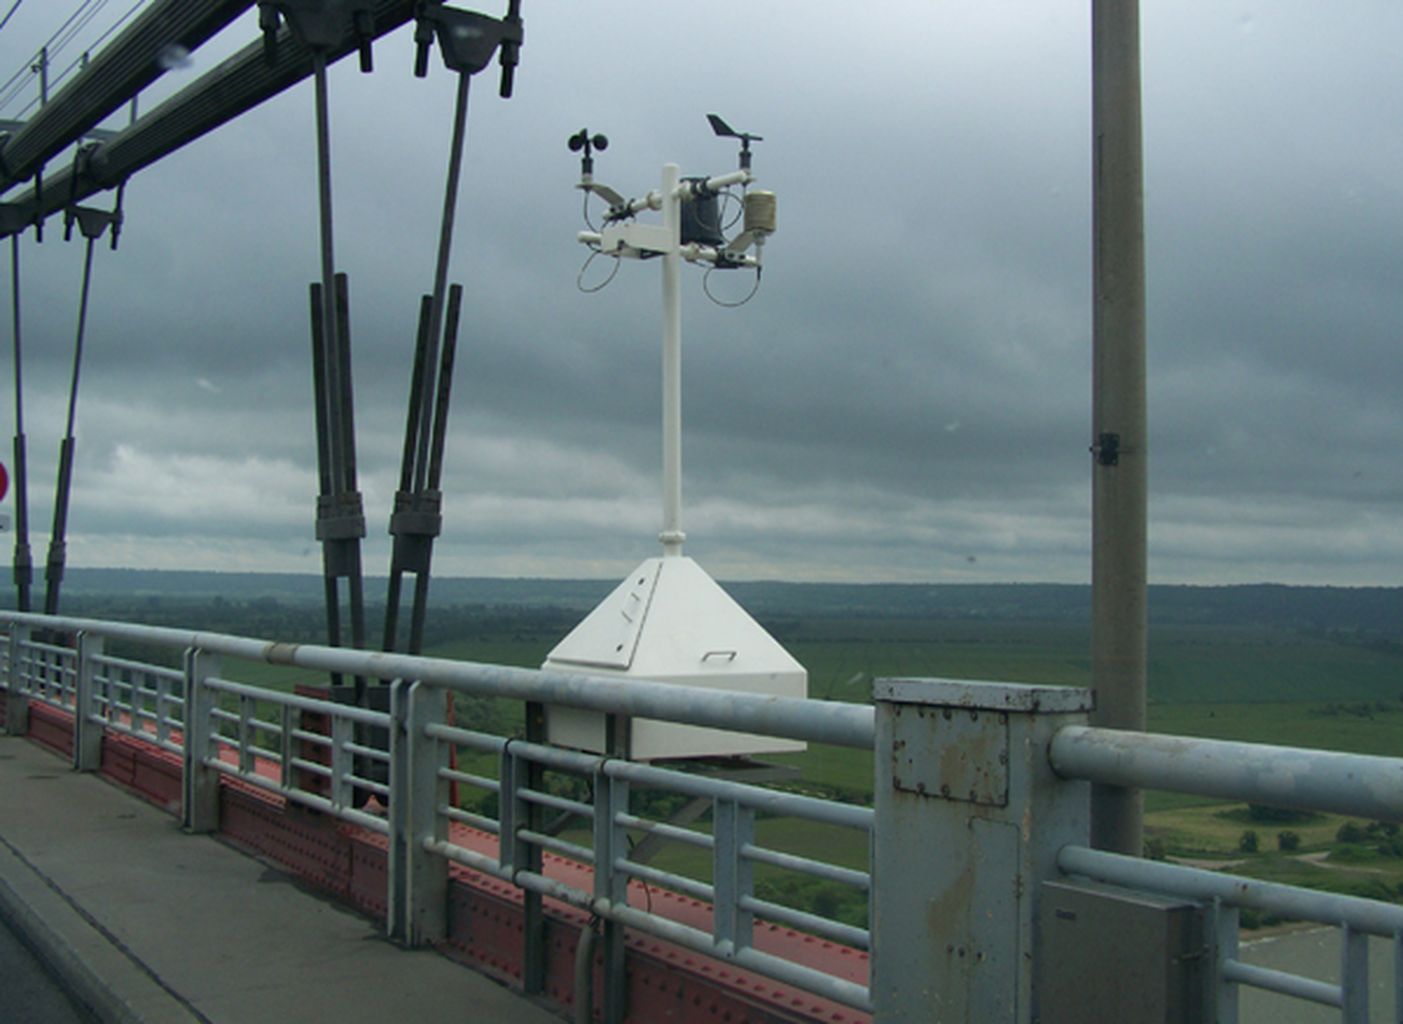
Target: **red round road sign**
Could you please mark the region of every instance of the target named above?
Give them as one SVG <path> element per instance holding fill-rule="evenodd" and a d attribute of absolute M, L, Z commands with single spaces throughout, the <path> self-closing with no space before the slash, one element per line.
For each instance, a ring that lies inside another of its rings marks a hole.
<path fill-rule="evenodd" d="M 0 501 L 3 501 L 7 493 L 9 481 L 8 473 L 4 464 L 0 462 Z"/>

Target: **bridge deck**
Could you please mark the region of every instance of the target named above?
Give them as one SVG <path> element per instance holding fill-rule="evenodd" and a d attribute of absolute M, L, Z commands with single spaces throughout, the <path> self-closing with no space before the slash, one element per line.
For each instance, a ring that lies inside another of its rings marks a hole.
<path fill-rule="evenodd" d="M 499 985 L 432 952 L 403 952 L 380 937 L 373 923 L 301 888 L 285 876 L 209 837 L 183 835 L 168 815 L 95 776 L 74 773 L 50 752 L 25 739 L 0 737 L 0 914 L 32 938 L 74 991 L 105 1019 L 162 1022 L 308 1020 L 364 1021 L 457 1019 L 470 1006 L 481 1020 L 545 1024 L 558 1018 Z"/>

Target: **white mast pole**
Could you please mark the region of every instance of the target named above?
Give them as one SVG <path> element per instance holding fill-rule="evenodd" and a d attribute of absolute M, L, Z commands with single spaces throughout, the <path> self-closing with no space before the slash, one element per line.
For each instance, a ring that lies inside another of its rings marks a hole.
<path fill-rule="evenodd" d="M 680 223 L 679 166 L 669 163 L 664 166 L 662 174 L 662 203 L 663 229 L 667 239 L 667 247 L 662 256 L 663 341 L 662 362 L 663 393 L 662 406 L 663 428 L 663 529 L 659 536 L 666 556 L 680 556 L 685 535 L 681 527 L 681 370 Z"/>

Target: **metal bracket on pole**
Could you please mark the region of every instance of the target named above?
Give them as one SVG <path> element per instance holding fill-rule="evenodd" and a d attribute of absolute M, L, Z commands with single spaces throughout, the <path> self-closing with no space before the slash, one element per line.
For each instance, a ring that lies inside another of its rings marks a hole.
<path fill-rule="evenodd" d="M 1104 432 L 1098 435 L 1098 442 L 1090 448 L 1096 458 L 1097 464 L 1103 466 L 1113 466 L 1119 464 L 1120 446 L 1120 435 L 1116 433 Z"/>

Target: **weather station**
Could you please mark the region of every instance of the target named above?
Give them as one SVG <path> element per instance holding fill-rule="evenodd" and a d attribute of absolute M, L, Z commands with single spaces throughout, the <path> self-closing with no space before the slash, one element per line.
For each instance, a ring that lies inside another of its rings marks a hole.
<path fill-rule="evenodd" d="M 587 229 L 577 239 L 592 251 L 587 262 L 608 257 L 618 261 L 605 283 L 610 282 L 624 259 L 657 259 L 662 273 L 662 388 L 663 482 L 661 555 L 646 559 L 551 651 L 542 667 L 624 679 L 638 679 L 800 699 L 807 695 L 807 671 L 695 562 L 683 554 L 681 483 L 681 266 L 684 261 L 714 271 L 754 271 L 756 287 L 739 303 L 722 303 L 706 288 L 707 295 L 722 305 L 743 305 L 759 286 L 763 245 L 776 226 L 775 194 L 752 189 L 751 144 L 761 137 L 735 131 L 715 114 L 708 117 L 715 134 L 740 141 L 739 169 L 712 177 L 682 177 L 676 163 L 663 166 L 660 187 L 632 200 L 594 179 L 594 152 L 607 149 L 607 137 L 582 130 L 569 138 L 569 149 L 580 154 Z M 803 750 L 802 742 L 634 718 L 607 743 L 604 715 L 554 706 L 547 711 L 546 734 L 552 743 L 593 751 L 611 750 L 637 760 L 750 756 Z M 591 196 L 608 206 L 597 230 L 588 217 Z M 660 223 L 639 220 L 648 213 L 660 214 Z M 737 203 L 728 224 L 722 211 Z M 742 229 L 728 239 L 738 220 Z"/>

